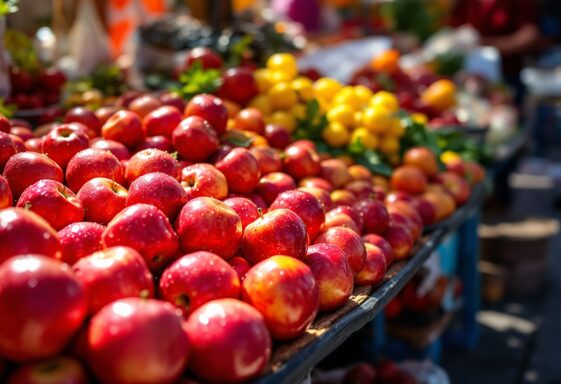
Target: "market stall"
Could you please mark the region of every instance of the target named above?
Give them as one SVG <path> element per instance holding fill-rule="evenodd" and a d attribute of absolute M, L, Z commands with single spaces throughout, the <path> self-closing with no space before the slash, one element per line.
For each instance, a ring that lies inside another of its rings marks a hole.
<path fill-rule="evenodd" d="M 399 41 L 390 35 L 340 39 L 334 44 L 311 32 L 312 27 L 275 3 L 258 17 L 242 4 L 223 2 L 216 8 L 178 5 L 177 12 L 164 13 L 163 2 L 107 2 L 107 14 L 98 14 L 93 2 L 84 0 L 77 8 L 68 49 L 58 52 L 65 34 L 53 27 L 40 30 L 32 37 L 10 27 L 3 38 L 10 65 L 4 73 L 10 85 L 0 103 L 0 314 L 0 376 L 14 384 L 48 371 L 82 382 L 226 382 L 299 383 L 309 379 L 312 370 L 360 329 L 369 328 L 375 336 L 363 338 L 373 363 L 380 355 L 400 359 L 413 355 L 438 361 L 443 346 L 474 347 L 478 337 L 477 313 L 480 307 L 478 234 L 479 213 L 494 178 L 526 146 L 527 134 L 518 127 L 518 115 L 509 89 L 497 83 L 498 55 L 479 46 L 472 31 L 443 32 L 416 49 L 398 50 Z M 427 319 L 422 342 L 416 343 L 418 318 Z M 54 12 L 58 20 L 66 14 L 61 2 Z"/>

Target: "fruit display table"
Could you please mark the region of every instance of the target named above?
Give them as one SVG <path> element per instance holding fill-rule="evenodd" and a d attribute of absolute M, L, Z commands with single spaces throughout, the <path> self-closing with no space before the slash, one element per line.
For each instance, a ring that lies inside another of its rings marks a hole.
<path fill-rule="evenodd" d="M 362 287 L 356 288 L 351 299 L 346 306 L 337 311 L 318 318 L 312 325 L 304 336 L 292 342 L 278 346 L 274 352 L 269 368 L 269 373 L 255 382 L 260 384 L 273 383 L 297 383 L 303 380 L 313 368 L 319 362 L 333 351 L 355 332 L 363 327 L 380 313 L 384 307 L 403 287 L 421 267 L 446 237 L 460 227 L 472 214 L 478 210 L 482 202 L 484 194 L 484 185 L 480 184 L 473 189 L 471 199 L 447 220 L 427 234 L 417 246 L 414 256 L 408 260 L 396 263 L 390 268 L 383 283 L 374 289 L 370 287 Z"/>

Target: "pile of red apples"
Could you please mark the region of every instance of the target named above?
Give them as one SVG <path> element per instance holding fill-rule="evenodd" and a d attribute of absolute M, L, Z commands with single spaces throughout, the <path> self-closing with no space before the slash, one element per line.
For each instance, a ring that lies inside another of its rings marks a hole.
<path fill-rule="evenodd" d="M 33 132 L 19 122 L 0 119 L 0 245 L 0 380 L 11 384 L 57 382 L 85 383 L 93 379 L 107 383 L 240 382 L 262 375 L 269 362 L 273 343 L 291 340 L 302 335 L 318 314 L 344 307 L 356 286 L 379 285 L 392 261 L 408 258 L 416 241 L 422 235 L 423 227 L 445 217 L 469 198 L 469 184 L 462 176 L 468 173 L 474 182 L 473 167 L 455 163 L 450 171 L 439 172 L 434 155 L 425 148 L 416 148 L 406 153 L 405 162 L 389 181 L 371 174 L 366 168 L 320 154 L 311 141 L 291 141 L 289 132 L 280 126 L 266 125 L 259 111 L 250 108 L 232 112 L 219 97 L 199 94 L 186 105 L 177 97 L 143 95 L 94 111 L 77 107 L 67 112 L 63 122 Z M 227 140 L 235 129 L 256 138 L 249 147 L 236 147 Z"/>

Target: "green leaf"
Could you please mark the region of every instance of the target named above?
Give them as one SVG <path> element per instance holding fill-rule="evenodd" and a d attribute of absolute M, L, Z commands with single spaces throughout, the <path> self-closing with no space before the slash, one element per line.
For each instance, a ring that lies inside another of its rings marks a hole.
<path fill-rule="evenodd" d="M 244 54 L 249 50 L 250 46 L 254 39 L 251 35 L 244 35 L 240 40 L 234 43 L 229 47 L 228 67 L 235 67 L 241 64 Z"/>
<path fill-rule="evenodd" d="M 362 154 L 365 150 L 366 149 L 359 137 L 358 138 L 351 143 L 350 143 L 348 147 L 347 148 L 348 152 L 352 155 L 358 155 Z"/>
<path fill-rule="evenodd" d="M 17 110 L 17 106 L 13 104 L 5 104 L 4 102 L 4 98 L 0 98 L 0 113 L 8 118 L 11 118 L 16 111 Z"/>
<path fill-rule="evenodd" d="M 392 167 L 386 163 L 382 161 L 382 156 L 377 152 L 373 150 L 368 149 L 359 155 L 354 157 L 355 162 L 364 166 L 374 173 L 388 177 L 390 177 L 392 173 Z"/>
<path fill-rule="evenodd" d="M 180 87 L 172 87 L 171 90 L 178 92 L 186 101 L 198 94 L 205 93 L 212 93 L 218 90 L 222 84 L 222 79 L 220 71 L 215 69 L 211 69 L 205 70 L 199 61 L 195 61 L 188 69 L 179 76 Z"/>
<path fill-rule="evenodd" d="M 316 141 L 321 141 L 321 135 L 328 122 L 326 115 L 321 113 L 319 104 L 317 100 L 314 99 L 307 101 L 304 118 L 297 118 L 297 126 L 293 135 L 297 139 L 310 139 Z"/>
<path fill-rule="evenodd" d="M 253 143 L 254 139 L 251 137 L 239 131 L 235 130 L 228 130 L 222 136 L 220 141 L 231 144 L 237 147 L 242 147 L 247 148 Z"/>

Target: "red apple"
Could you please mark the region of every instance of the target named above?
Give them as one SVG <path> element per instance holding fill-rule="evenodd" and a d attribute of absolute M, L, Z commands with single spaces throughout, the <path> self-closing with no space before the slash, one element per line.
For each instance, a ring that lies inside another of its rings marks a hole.
<path fill-rule="evenodd" d="M 343 205 L 348 206 L 352 206 L 357 200 L 356 196 L 351 192 L 347 190 L 341 189 L 340 189 L 332 192 L 331 192 L 330 196 L 334 206 L 338 206 Z"/>
<path fill-rule="evenodd" d="M 170 92 L 166 92 L 160 95 L 160 102 L 161 100 L 163 106 L 172 106 L 176 108 L 180 111 L 184 110 L 186 105 L 185 101 L 183 99 L 177 92 L 172 91 Z"/>
<path fill-rule="evenodd" d="M 83 289 L 68 265 L 48 257 L 39 255 L 22 255 L 10 259 L 0 266 L 0 313 L 4 314 L 0 318 L 0 354 L 11 360 L 21 362 L 50 357 L 60 353 L 82 324 L 86 316 L 87 304 Z"/>
<path fill-rule="evenodd" d="M 417 197 L 410 202 L 419 214 L 422 220 L 424 226 L 432 224 L 436 221 L 436 211 L 432 204 L 427 200 L 421 196 L 422 197 Z"/>
<path fill-rule="evenodd" d="M 402 201 L 395 201 L 387 206 L 388 213 L 396 212 L 401 214 L 405 216 L 412 221 L 414 227 L 412 228 L 413 234 L 414 239 L 418 238 L 422 234 L 423 228 L 423 222 L 421 217 L 418 212 L 412 204 L 408 202 Z"/>
<path fill-rule="evenodd" d="M 5 132 L 20 137 L 24 142 L 30 139 L 35 137 L 34 133 L 33 132 L 30 128 L 23 126 L 14 126 L 10 128 L 9 132 Z M 0 126 L 1 124 L 1 119 L 0 121 Z M 2 131 L 1 127 L 0 131 Z"/>
<path fill-rule="evenodd" d="M 126 208 L 111 220 L 102 236 L 102 244 L 105 248 L 119 245 L 131 247 L 139 252 L 143 257 L 151 271 L 158 271 L 167 265 L 175 256 L 178 249 L 178 239 L 164 213 L 152 205 L 144 204 L 136 204 Z"/>
<path fill-rule="evenodd" d="M 234 210 L 224 203 L 216 199 L 208 197 L 198 197 L 188 202 L 182 209 L 175 224 L 175 226 L 183 252 L 188 253 L 198 251 L 206 251 L 214 253 L 226 259 L 234 255 L 240 245 L 242 237 L 242 228 L 241 219 Z"/>
<path fill-rule="evenodd" d="M 120 110 L 110 116 L 103 125 L 101 131 L 101 136 L 105 139 L 114 140 L 123 144 L 130 149 L 135 147 L 143 141 L 145 135 L 143 130 L 141 121 L 138 115 L 132 111 Z"/>
<path fill-rule="evenodd" d="M 240 294 L 240 281 L 236 272 L 227 262 L 217 255 L 204 251 L 184 255 L 165 269 L 159 283 L 160 298 L 173 304 L 181 310 L 183 314 L 187 317 L 204 304 L 213 300 L 225 298 L 238 298 Z"/>
<path fill-rule="evenodd" d="M 425 147 L 415 147 L 406 151 L 403 157 L 403 164 L 408 165 L 414 166 L 420 169 L 427 177 L 431 177 L 437 174 L 439 169 L 437 160 L 435 154 L 429 148 Z"/>
<path fill-rule="evenodd" d="M 399 224 L 406 226 L 409 230 L 412 236 L 414 241 L 418 239 L 422 233 L 422 226 L 419 226 L 418 224 L 402 213 L 392 208 L 390 205 L 388 208 L 390 223 Z"/>
<path fill-rule="evenodd" d="M 330 193 L 333 192 L 334 188 L 328 181 L 322 178 L 318 177 L 307 177 L 305 178 L 300 180 L 298 184 L 299 187 L 304 187 L 317 188 L 325 190 Z"/>
<path fill-rule="evenodd" d="M 228 194 L 228 183 L 224 174 L 211 164 L 200 163 L 185 167 L 181 172 L 181 183 L 187 195 L 187 201 L 197 197 L 212 197 L 218 199 L 224 199 Z"/>
<path fill-rule="evenodd" d="M 123 298 L 132 297 L 142 297 L 146 298 L 153 297 L 154 291 L 152 276 L 142 256 L 132 248 L 119 246 L 105 249 L 91 254 L 78 260 L 72 267 L 76 276 L 84 288 L 88 302 L 88 312 L 91 316 L 96 313 L 106 305 Z"/>
<path fill-rule="evenodd" d="M 290 132 L 285 128 L 279 125 L 268 124 L 265 128 L 264 135 L 268 142 L 270 146 L 279 149 L 283 149 L 290 144 L 292 138 Z"/>
<path fill-rule="evenodd" d="M 341 213 L 346 215 L 350 217 L 356 224 L 360 231 L 362 231 L 363 225 L 363 221 L 362 217 L 359 212 L 350 206 L 348 205 L 340 205 L 336 207 L 335 207 L 330 210 L 330 212 L 334 212 L 331 214 Z"/>
<path fill-rule="evenodd" d="M 465 170 L 464 175 L 466 179 L 470 184 L 470 185 L 474 185 L 479 183 L 485 180 L 485 169 L 478 163 L 474 161 L 465 161 L 464 166 Z"/>
<path fill-rule="evenodd" d="M 4 169 L 4 177 L 7 179 L 14 197 L 17 199 L 26 188 L 40 180 L 45 179 L 56 180 L 54 181 L 63 182 L 63 174 L 62 170 L 58 164 L 44 155 L 32 152 L 22 152 L 14 155 L 8 160 Z"/>
<path fill-rule="evenodd" d="M 317 283 L 319 291 L 319 311 L 331 311 L 341 307 L 346 304 L 353 290 L 353 273 L 350 267 L 347 257 L 340 248 L 334 245 L 325 243 L 319 243 L 309 247 L 306 255 L 303 260 L 311 270 Z"/>
<path fill-rule="evenodd" d="M 457 174 L 453 172 L 449 171 L 439 173 L 437 177 L 440 184 L 442 184 L 445 189 L 454 199 L 457 205 L 461 205 L 467 202 L 471 194 L 471 190 L 470 185 L 466 180 Z"/>
<path fill-rule="evenodd" d="M 240 281 L 243 281 L 247 272 L 251 269 L 251 264 L 244 258 L 240 256 L 234 256 L 227 261 L 230 265 L 236 272 Z"/>
<path fill-rule="evenodd" d="M 301 179 L 305 177 L 317 175 L 321 170 L 319 154 L 312 148 L 300 145 L 296 142 L 288 146 L 285 150 L 285 156 L 283 160 L 285 171 L 296 179 Z"/>
<path fill-rule="evenodd" d="M 90 141 L 90 148 L 104 150 L 111 152 L 118 160 L 128 160 L 131 156 L 130 152 L 125 145 L 119 142 L 112 140 L 98 138 Z"/>
<path fill-rule="evenodd" d="M 130 104 L 128 105 L 128 109 L 138 115 L 142 119 L 151 112 L 162 106 L 162 102 L 156 97 L 151 95 L 141 95 L 132 100 Z"/>
<path fill-rule="evenodd" d="M 43 152 L 43 137 L 39 137 L 35 138 L 35 137 L 25 141 L 25 145 L 26 151 L 41 153 Z"/>
<path fill-rule="evenodd" d="M 59 356 L 45 360 L 24 364 L 18 367 L 10 376 L 7 383 L 10 384 L 88 384 L 88 377 L 85 370 L 78 361 L 72 358 L 63 356 Z"/>
<path fill-rule="evenodd" d="M 321 169 L 319 175 L 330 183 L 335 189 L 342 187 L 351 181 L 351 176 L 348 170 L 347 166 L 342 160 L 338 159 L 327 159 L 329 160 L 324 160 L 320 163 Z"/>
<path fill-rule="evenodd" d="M 182 318 L 171 304 L 152 299 L 126 298 L 114 302 L 104 307 L 92 317 L 87 329 L 86 342 L 86 359 L 97 378 L 106 383 L 175 383 L 186 368 L 190 348 L 188 339 L 182 326 Z"/>
<path fill-rule="evenodd" d="M 368 199 L 360 200 L 353 205 L 353 209 L 359 213 L 363 221 L 363 230 L 365 233 L 384 234 L 387 229 L 389 221 L 389 216 L 386 207 L 379 201 Z"/>
<path fill-rule="evenodd" d="M 285 255 L 301 259 L 306 255 L 307 237 L 306 227 L 304 223 L 297 214 L 287 209 L 276 209 L 268 212 L 247 226 L 243 234 L 242 249 L 244 255 L 250 263 L 255 264 L 274 255 Z"/>
<path fill-rule="evenodd" d="M 417 167 L 409 165 L 404 165 L 395 169 L 392 174 L 391 181 L 392 188 L 398 190 L 406 192 L 414 195 L 423 193 L 425 190 L 428 182 L 425 174 Z"/>
<path fill-rule="evenodd" d="M 222 156 L 216 161 L 215 166 L 223 173 L 227 180 L 229 189 L 231 192 L 240 193 L 251 193 L 256 187 L 259 181 L 260 175 L 260 170 L 259 163 L 247 149 L 243 148 L 234 148 Z"/>
<path fill-rule="evenodd" d="M 357 199 L 370 199 L 374 198 L 374 188 L 371 182 L 362 180 L 352 180 L 344 186 L 344 189 L 350 191 L 355 195 Z"/>
<path fill-rule="evenodd" d="M 228 118 L 228 111 L 221 99 L 215 96 L 207 94 L 199 94 L 191 99 L 185 108 L 183 116 L 186 117 L 193 116 L 197 116 L 207 121 L 219 137 L 225 132 Z"/>
<path fill-rule="evenodd" d="M 102 177 L 115 181 L 116 183 L 123 184 L 124 180 L 124 172 L 123 167 L 117 158 L 113 154 L 108 151 L 90 148 L 79 152 L 69 161 L 66 170 L 66 182 L 69 188 L 74 192 L 78 192 L 86 182 L 95 178 Z"/>
<path fill-rule="evenodd" d="M 392 263 L 394 259 L 393 249 L 389 242 L 381 236 L 374 234 L 367 234 L 363 236 L 364 242 L 372 244 L 376 246 L 383 252 L 386 264 L 388 268 Z"/>
<path fill-rule="evenodd" d="M 324 224 L 322 228 L 324 230 L 328 228 L 335 227 L 344 227 L 348 228 L 352 230 L 358 234 L 361 234 L 361 231 L 353 219 L 347 214 L 332 210 L 327 212 Z"/>
<path fill-rule="evenodd" d="M 293 339 L 303 334 L 314 319 L 319 309 L 319 292 L 318 285 L 310 268 L 301 261 L 288 256 L 273 256 L 253 266 L 248 272 L 242 284 L 242 293 L 243 299 L 257 309 L 263 316 L 267 327 L 275 340 L 283 341 Z"/>
<path fill-rule="evenodd" d="M 55 258 L 61 258 L 61 246 L 55 230 L 40 216 L 28 210 L 17 208 L 7 208 L 0 211 L 0 245 L 0 264 L 13 256 L 29 254 L 40 254 Z"/>
<path fill-rule="evenodd" d="M 251 153 L 259 163 L 261 174 L 262 176 L 270 173 L 282 171 L 282 162 L 281 157 L 278 151 L 272 148 L 268 147 L 254 147 L 250 149 Z"/>
<path fill-rule="evenodd" d="M 0 209 L 7 208 L 13 206 L 13 196 L 8 182 L 6 178 L 0 175 Z"/>
<path fill-rule="evenodd" d="M 62 249 L 62 254 L 61 261 L 71 265 L 80 259 L 97 251 L 101 250 L 101 238 L 105 227 L 97 223 L 87 222 L 75 222 L 61 229 L 58 233 L 58 237 L 60 241 Z"/>
<path fill-rule="evenodd" d="M 182 186 L 175 178 L 163 173 L 157 172 L 145 174 L 141 176 L 132 182 L 129 188 L 126 204 L 129 206 L 139 203 L 149 204 L 154 206 L 161 210 L 172 222 L 175 218 L 179 211 L 187 201 L 187 195 Z"/>
<path fill-rule="evenodd" d="M 390 191 L 386 196 L 384 200 L 385 205 L 386 204 L 390 204 L 396 201 L 402 201 L 411 202 L 413 201 L 413 197 L 407 193 L 402 191 Z"/>
<path fill-rule="evenodd" d="M 322 205 L 316 197 L 307 192 L 296 190 L 284 192 L 278 195 L 274 202 L 270 206 L 271 210 L 282 208 L 289 209 L 296 213 L 302 220 L 305 224 L 310 239 L 314 239 L 320 231 L 325 219 L 325 213 Z"/>
<path fill-rule="evenodd" d="M 360 235 L 348 228 L 342 227 L 333 227 L 327 229 L 323 232 L 315 239 L 314 244 L 323 243 L 327 243 L 332 244 L 340 248 L 345 254 L 347 258 L 353 274 L 358 273 L 364 266 L 366 258 L 366 251 L 364 243 Z"/>
<path fill-rule="evenodd" d="M 127 190 L 119 184 L 112 180 L 100 177 L 88 181 L 81 187 L 77 195 L 78 198 L 85 211 L 85 219 L 105 225 L 110 222 L 112 218 L 126 207 L 126 201 L 128 194 Z"/>
<path fill-rule="evenodd" d="M 364 166 L 359 164 L 354 164 L 349 167 L 348 170 L 352 180 L 359 180 L 372 181 L 372 174 L 370 170 Z"/>
<path fill-rule="evenodd" d="M 8 118 L 2 114 L 0 114 L 0 132 L 9 133 L 11 126 L 11 124 Z"/>
<path fill-rule="evenodd" d="M 142 123 L 145 131 L 148 136 L 156 136 L 160 135 L 171 138 L 172 133 L 182 120 L 181 111 L 175 107 L 167 105 L 164 105 L 148 113 L 143 119 Z"/>
<path fill-rule="evenodd" d="M 25 189 L 19 198 L 16 206 L 22 208 L 27 208 L 45 219 L 54 229 L 58 230 L 69 224 L 84 220 L 84 210 L 75 194 L 62 184 L 56 181 L 45 179 L 39 181 Z"/>
<path fill-rule="evenodd" d="M 187 69 L 196 62 L 199 62 L 203 70 L 204 69 L 221 69 L 223 65 L 222 57 L 212 50 L 212 49 L 204 47 L 197 47 L 189 50 L 185 59 L 185 69 Z"/>
<path fill-rule="evenodd" d="M 315 197 L 321 204 L 325 212 L 333 207 L 333 203 L 330 196 L 329 192 L 325 190 L 320 188 L 310 187 L 299 187 L 301 188 L 297 188 L 297 190 L 302 191 L 309 193 Z"/>
<path fill-rule="evenodd" d="M 293 190 L 297 187 L 292 177 L 284 173 L 280 172 L 274 172 L 265 175 L 261 177 L 259 181 L 257 186 L 256 191 L 265 201 L 269 205 L 275 200 L 280 193 L 287 191 Z"/>
<path fill-rule="evenodd" d="M 246 68 L 238 67 L 229 69 L 223 73 L 223 83 L 219 92 L 221 96 L 242 106 L 245 105 L 258 94 L 258 89 L 252 71 Z"/>
<path fill-rule="evenodd" d="M 190 367 L 197 376 L 208 382 L 246 382 L 259 376 L 266 367 L 271 355 L 272 344 L 270 335 L 264 322 L 263 317 L 256 309 L 245 303 L 232 299 L 219 299 L 206 304 L 195 311 L 189 318 L 184 326 L 192 347 L 192 355 Z"/>
<path fill-rule="evenodd" d="M 365 384 L 378 383 L 377 378 L 377 372 L 371 364 L 365 363 L 356 364 L 346 372 L 343 381 L 344 384 Z"/>
<path fill-rule="evenodd" d="M 385 253 L 378 247 L 370 243 L 365 243 L 366 251 L 366 261 L 362 269 L 355 275 L 354 282 L 358 285 L 376 285 L 382 281 L 385 275 L 386 269 L 386 262 Z"/>
<path fill-rule="evenodd" d="M 43 141 L 42 151 L 58 164 L 63 170 L 74 155 L 82 150 L 87 149 L 89 145 L 89 138 L 83 130 L 75 125 L 65 124 L 53 128 L 44 138 Z"/>
<path fill-rule="evenodd" d="M 265 121 L 263 115 L 260 110 L 251 107 L 240 110 L 237 114 L 234 119 L 234 127 L 239 130 L 255 132 L 259 134 L 263 134 L 265 129 Z"/>
<path fill-rule="evenodd" d="M 390 223 L 387 232 L 385 233 L 385 237 L 388 242 L 391 246 L 393 251 L 394 259 L 398 261 L 406 258 L 409 256 L 414 244 L 414 240 L 412 235 L 409 229 L 405 226 L 400 224 Z"/>
<path fill-rule="evenodd" d="M 21 138 L 17 136 L 12 134 L 8 134 L 12 140 L 12 142 L 13 142 L 17 152 L 24 152 L 26 151 L 26 147 L 24 142 Z"/>
<path fill-rule="evenodd" d="M 177 179 L 179 176 L 180 166 L 177 160 L 169 153 L 156 149 L 145 149 L 133 155 L 126 166 L 125 175 L 126 179 L 129 185 L 140 176 L 150 173 L 159 172 L 167 174 Z"/>
<path fill-rule="evenodd" d="M 260 217 L 259 213 L 258 208 L 250 199 L 239 197 L 232 197 L 224 200 L 224 203 L 234 210 L 237 213 L 241 220 L 242 226 L 242 231 L 245 231 L 245 228 L 250 224 L 255 221 Z"/>
<path fill-rule="evenodd" d="M 129 91 L 125 91 L 122 95 L 118 97 L 119 98 L 113 103 L 119 107 L 129 108 L 128 107 L 133 100 L 138 97 L 142 95 L 142 91 L 132 90 L 127 90 Z"/>
<path fill-rule="evenodd" d="M 92 132 L 94 137 L 96 136 L 100 136 L 102 124 L 100 120 L 93 111 L 84 107 L 74 107 L 66 112 L 65 117 L 64 115 L 63 123 L 80 123 L 87 127 L 87 130 Z"/>
<path fill-rule="evenodd" d="M 197 116 L 190 116 L 183 120 L 179 124 L 172 133 L 173 144 L 181 157 L 186 160 L 196 162 L 201 162 L 206 160 L 218 149 L 219 143 L 218 137 L 216 133 L 208 122 L 202 118 Z"/>
<path fill-rule="evenodd" d="M 168 137 L 164 136 L 152 136 L 150 137 L 146 137 L 142 143 L 135 148 L 136 152 L 146 149 L 158 149 L 170 153 L 174 153 L 175 149 L 172 142 Z"/>
<path fill-rule="evenodd" d="M 99 119 L 101 125 L 103 125 L 113 114 L 122 109 L 123 108 L 121 108 L 117 106 L 102 106 L 94 112 L 95 116 Z"/>

